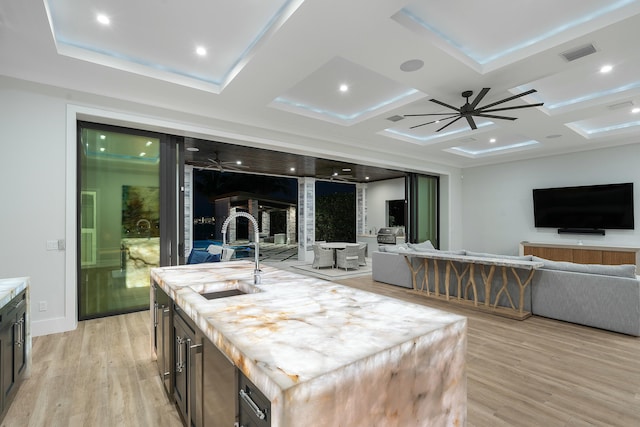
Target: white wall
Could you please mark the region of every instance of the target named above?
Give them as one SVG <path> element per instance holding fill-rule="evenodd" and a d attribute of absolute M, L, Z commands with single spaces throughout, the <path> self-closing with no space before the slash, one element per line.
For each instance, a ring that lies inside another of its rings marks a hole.
<path fill-rule="evenodd" d="M 1 199 L 0 218 L 2 241 L 0 245 L 0 277 L 31 276 L 31 308 L 32 334 L 36 336 L 47 330 L 66 330 L 74 327 L 75 308 L 66 301 L 65 282 L 73 279 L 65 276 L 65 251 L 46 251 L 46 240 L 65 239 L 66 163 L 66 101 L 43 93 L 33 93 L 16 90 L 0 85 L 0 142 L 2 149 L 0 164 Z M 47 302 L 47 311 L 39 311 L 39 302 Z"/>
<path fill-rule="evenodd" d="M 461 248 L 462 242 L 462 222 L 461 193 L 462 181 L 458 170 L 453 169 L 453 173 L 440 175 L 440 249 L 447 249 Z M 376 230 L 386 225 L 386 200 L 405 199 L 405 181 L 403 177 L 393 180 L 389 180 L 367 184 L 367 230 L 375 228 Z"/>
<path fill-rule="evenodd" d="M 386 201 L 391 200 L 397 200 L 404 199 L 405 195 L 405 182 L 404 178 L 397 178 L 397 179 L 374 182 L 367 184 L 366 202 L 367 204 L 367 220 L 366 229 L 375 235 L 379 228 L 387 226 L 386 219 Z"/>
<path fill-rule="evenodd" d="M 581 241 L 586 245 L 640 246 L 640 166 L 640 144 L 588 151 L 566 155 L 467 169 L 463 170 L 462 193 L 462 223 L 464 227 L 463 248 L 471 250 L 507 254 L 517 254 L 520 241 L 575 244 Z M 606 236 L 570 234 L 557 235 L 557 229 L 534 228 L 532 189 L 539 188 L 633 182 L 636 220 L 636 230 L 606 230 Z"/>

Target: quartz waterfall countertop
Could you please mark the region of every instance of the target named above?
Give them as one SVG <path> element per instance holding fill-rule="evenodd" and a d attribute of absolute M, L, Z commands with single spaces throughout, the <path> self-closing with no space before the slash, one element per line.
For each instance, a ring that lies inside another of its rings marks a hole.
<path fill-rule="evenodd" d="M 230 360 L 272 401 L 272 421 L 274 426 L 312 425 L 316 426 L 397 425 L 440 425 L 463 425 L 466 418 L 466 378 L 465 373 L 466 321 L 464 317 L 267 266 L 262 266 L 262 284 L 252 285 L 253 263 L 245 261 L 232 262 L 159 268 L 152 269 L 151 276 Z M 200 293 L 239 286 L 252 289 L 254 293 L 212 300 L 205 299 Z"/>
<path fill-rule="evenodd" d="M 26 289 L 29 283 L 29 277 L 18 277 L 16 278 L 12 278 L 0 279 L 0 309 L 6 305 L 21 292 Z"/>

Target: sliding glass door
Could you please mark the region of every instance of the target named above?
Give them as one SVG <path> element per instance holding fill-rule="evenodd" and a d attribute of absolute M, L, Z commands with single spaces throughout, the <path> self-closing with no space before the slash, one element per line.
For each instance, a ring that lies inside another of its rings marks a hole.
<path fill-rule="evenodd" d="M 162 179 L 167 183 L 161 183 L 161 156 L 173 151 L 167 148 L 172 139 L 160 134 L 81 122 L 78 126 L 78 219 L 78 315 L 80 320 L 146 309 L 149 307 L 149 276 L 151 268 L 172 263 L 170 251 L 177 209 L 174 185 L 171 177 Z M 165 212 L 161 211 L 162 198 L 172 193 L 175 197 L 164 206 Z M 170 176 L 176 176 L 176 171 L 168 167 Z"/>
<path fill-rule="evenodd" d="M 435 176 L 422 175 L 416 174 L 408 174 L 406 181 L 406 190 L 408 202 L 408 213 L 409 223 L 407 232 L 410 242 L 421 242 L 430 240 L 435 247 L 439 249 L 439 178 Z"/>

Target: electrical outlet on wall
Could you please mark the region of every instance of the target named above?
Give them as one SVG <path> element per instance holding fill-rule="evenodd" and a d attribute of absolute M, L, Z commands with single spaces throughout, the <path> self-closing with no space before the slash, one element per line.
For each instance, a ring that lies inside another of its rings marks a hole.
<path fill-rule="evenodd" d="M 39 311 L 42 312 L 47 311 L 47 302 L 45 301 L 40 301 L 39 304 Z"/>

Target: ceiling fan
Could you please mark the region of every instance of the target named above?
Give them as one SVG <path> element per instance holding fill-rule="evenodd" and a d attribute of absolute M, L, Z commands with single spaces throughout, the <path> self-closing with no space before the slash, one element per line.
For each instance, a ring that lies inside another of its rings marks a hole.
<path fill-rule="evenodd" d="M 340 182 L 349 183 L 358 182 L 358 178 L 354 177 L 351 171 L 351 168 L 343 168 L 341 172 L 334 170 L 329 174 L 321 175 L 320 173 L 317 177 L 321 179 L 327 180 L 332 182 L 336 181 Z"/>
<path fill-rule="evenodd" d="M 431 116 L 450 116 L 435 120 L 410 127 L 411 129 L 447 120 L 452 120 L 435 131 L 439 132 L 462 118 L 466 119 L 471 129 L 477 129 L 474 117 L 480 117 L 507 120 L 515 120 L 517 118 L 498 115 L 488 114 L 487 113 L 516 109 L 527 108 L 542 106 L 543 103 L 530 104 L 498 108 L 490 108 L 497 105 L 528 95 L 537 91 L 532 89 L 517 95 L 512 96 L 490 104 L 480 107 L 477 106 L 485 96 L 489 92 L 490 88 L 483 88 L 473 101 L 470 104 L 469 99 L 473 94 L 473 91 L 469 90 L 462 92 L 462 97 L 466 98 L 466 102 L 462 107 L 458 108 L 435 99 L 430 99 L 430 101 L 451 109 L 456 112 L 444 113 L 410 114 L 404 115 L 404 117 Z"/>
<path fill-rule="evenodd" d="M 216 169 L 221 173 L 227 170 L 234 171 L 239 171 L 248 168 L 248 166 L 242 165 L 242 161 L 224 161 L 220 160 L 218 152 L 215 152 L 215 159 L 208 158 L 209 163 L 209 167 Z"/>

